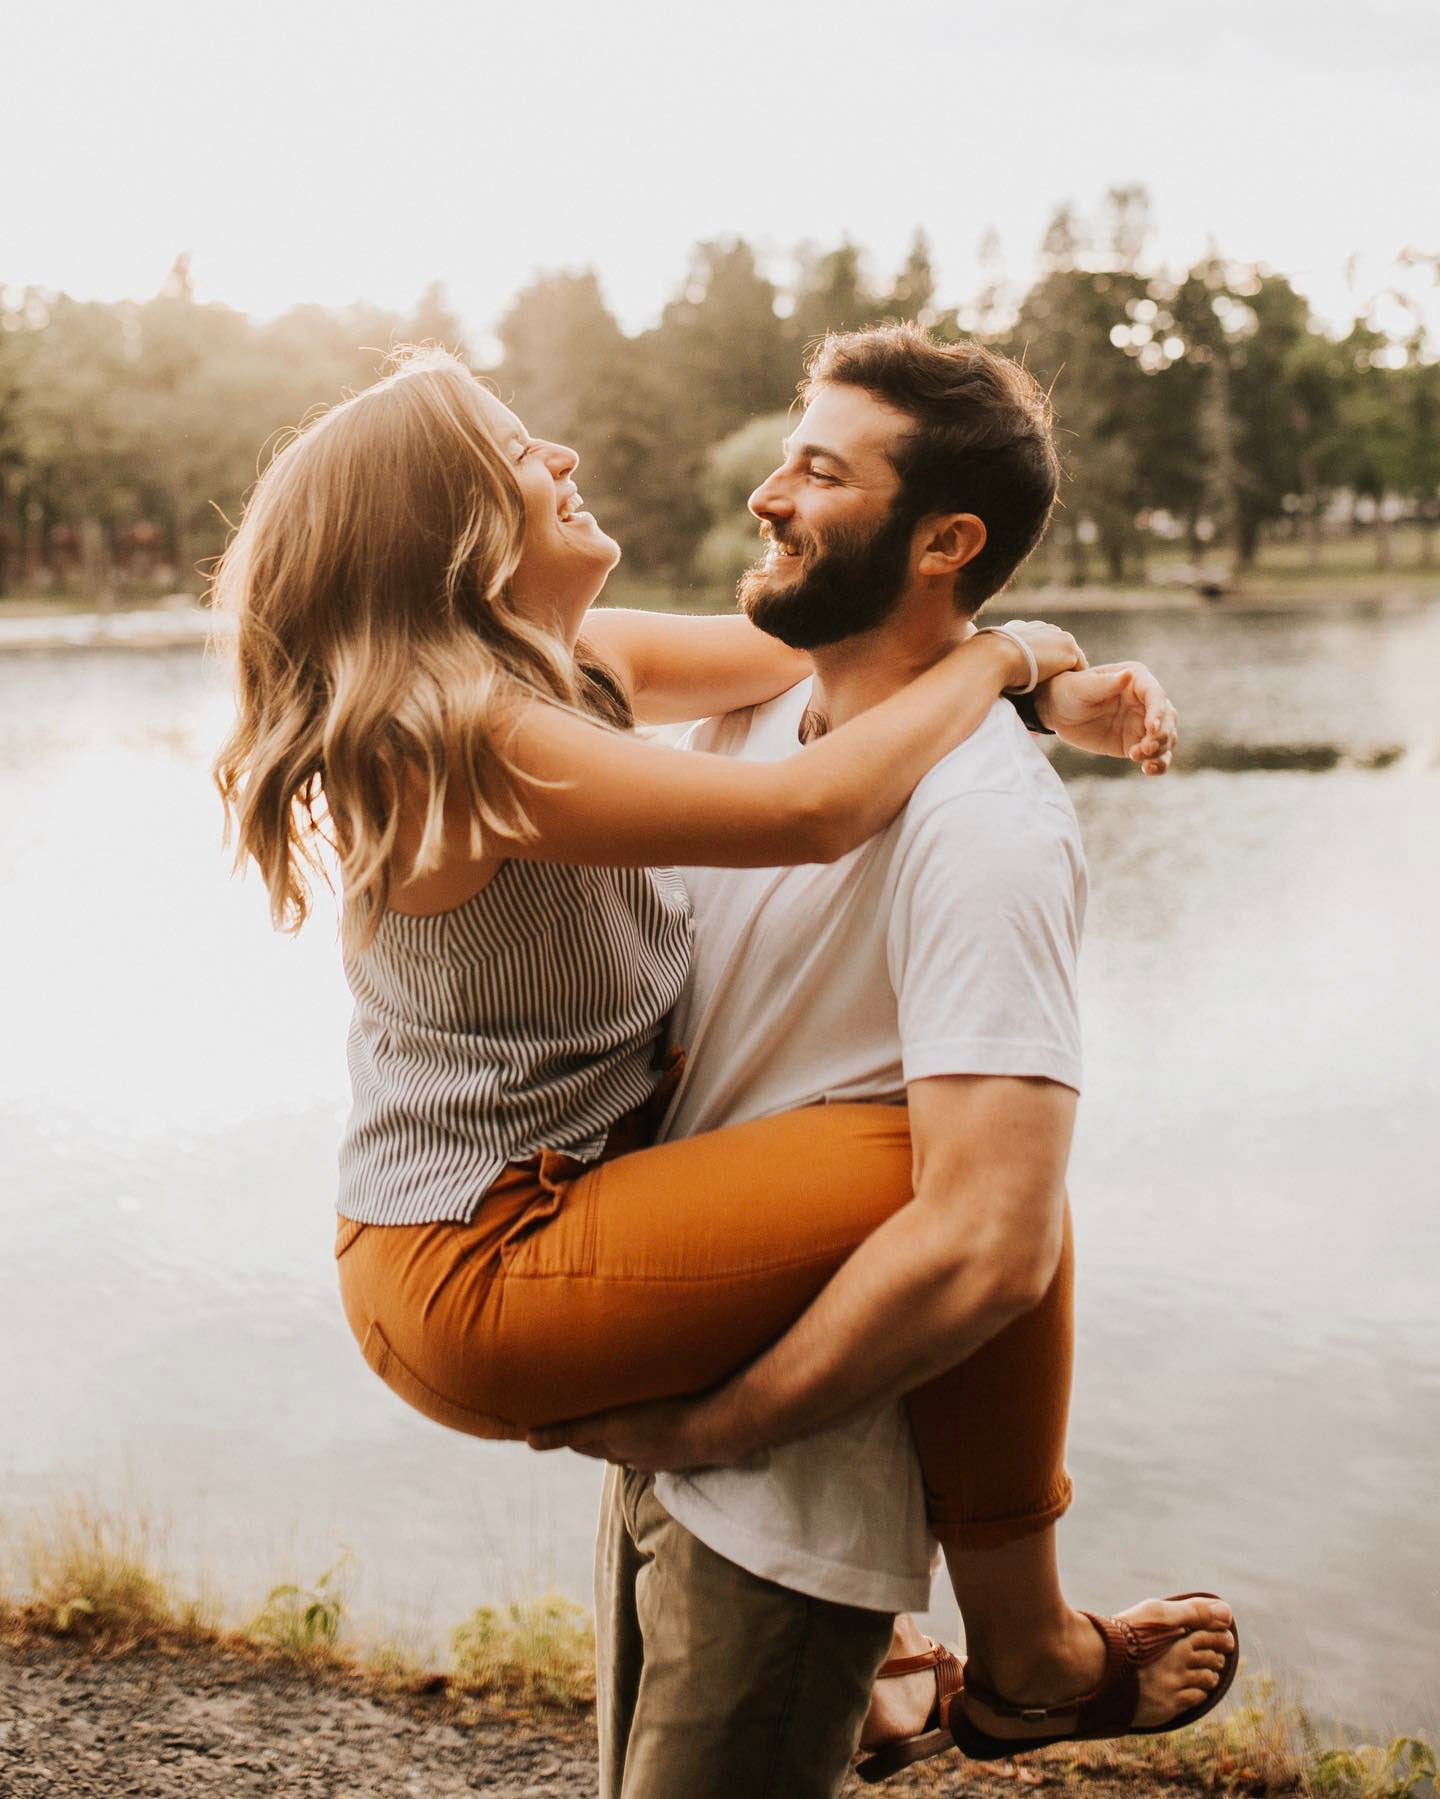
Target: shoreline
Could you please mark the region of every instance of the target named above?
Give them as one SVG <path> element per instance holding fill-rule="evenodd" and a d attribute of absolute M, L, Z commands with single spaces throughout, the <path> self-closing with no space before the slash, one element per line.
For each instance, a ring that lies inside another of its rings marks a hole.
<path fill-rule="evenodd" d="M 1288 587 L 1272 576 L 1259 576 L 1253 586 L 1217 599 L 1207 598 L 1191 589 L 1142 585 L 1128 588 L 1025 586 L 1008 596 L 1020 609 L 1071 615 L 1159 611 L 1207 616 L 1362 608 L 1408 610 L 1440 601 L 1440 572 L 1429 578 L 1418 573 L 1377 585 L 1358 577 L 1352 586 Z M 202 647 L 228 639 L 234 628 L 232 619 L 200 605 L 167 602 L 156 606 L 83 612 L 44 602 L 0 601 L 0 653 L 75 649 L 144 650 Z M 613 604 L 704 615 L 730 610 L 729 594 L 659 587 L 643 587 L 618 582 Z"/>
<path fill-rule="evenodd" d="M 436 1799 L 483 1791 L 504 1799 L 597 1794 L 593 1631 L 588 1612 L 558 1596 L 477 1612 L 452 1634 L 449 1669 L 417 1662 L 391 1643 L 350 1638 L 338 1566 L 309 1587 L 275 1586 L 254 1618 L 238 1629 L 222 1623 L 198 1601 L 184 1601 L 144 1557 L 138 1536 L 83 1512 L 50 1541 L 33 1543 L 30 1596 L 0 1598 L 0 1792 L 21 1799 L 189 1798 L 193 1795 L 333 1795 L 335 1799 L 386 1799 L 409 1792 Z M 1436 1747 L 1418 1734 L 1368 1746 L 1338 1726 L 1322 1726 L 1274 1683 L 1242 1666 L 1236 1691 L 1213 1717 L 1180 1734 L 1057 1746 L 1014 1762 L 978 1765 L 944 1754 L 885 1783 L 890 1793 L 1012 1799 L 1017 1786 L 1051 1786 L 1059 1799 L 1159 1799 L 1204 1793 L 1234 1799 L 1434 1799 Z M 852 1777 L 844 1799 L 866 1790 Z"/>
<path fill-rule="evenodd" d="M 183 1632 L 122 1648 L 80 1641 L 13 1619 L 0 1627 L 0 1790 L 19 1799 L 99 1799 L 140 1794 L 149 1799 L 190 1799 L 190 1795 L 333 1795 L 340 1799 L 387 1799 L 406 1792 L 441 1799 L 482 1791 L 503 1799 L 565 1794 L 592 1799 L 598 1790 L 594 1704 L 549 1705 L 469 1690 L 453 1677 L 380 1671 L 335 1655 L 267 1651 L 237 1636 Z M 1080 1799 L 1161 1799 L 1180 1794 L 1325 1795 L 1325 1799 L 1399 1799 L 1410 1767 L 1389 1750 L 1305 1752 L 1298 1739 L 1304 1724 L 1284 1714 L 1262 1682 L 1255 1697 L 1229 1706 L 1218 1723 L 1168 1738 L 1132 1738 L 1122 1743 L 1059 1746 L 1016 1762 L 979 1765 L 943 1754 L 885 1783 L 891 1794 L 1011 1799 L 1018 1787 L 1045 1786 Z M 853 1777 L 843 1789 L 847 1799 L 868 1790 Z"/>

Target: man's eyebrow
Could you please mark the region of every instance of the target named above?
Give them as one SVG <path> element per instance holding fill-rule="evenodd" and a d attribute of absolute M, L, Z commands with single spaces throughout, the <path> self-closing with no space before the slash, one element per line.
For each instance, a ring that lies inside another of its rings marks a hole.
<path fill-rule="evenodd" d="M 849 475 L 853 472 L 849 463 L 836 452 L 822 445 L 810 443 L 795 445 L 792 439 L 782 440 L 781 449 L 786 456 L 794 454 L 808 461 L 823 459 L 831 463 L 843 474 Z"/>

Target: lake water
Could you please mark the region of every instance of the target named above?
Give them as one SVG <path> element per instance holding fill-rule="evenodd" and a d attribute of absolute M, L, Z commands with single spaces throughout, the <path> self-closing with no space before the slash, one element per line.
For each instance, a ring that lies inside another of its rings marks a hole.
<path fill-rule="evenodd" d="M 1078 1499 L 1061 1539 L 1072 1594 L 1094 1608 L 1197 1585 L 1224 1591 L 1242 1613 L 1252 1660 L 1290 1679 L 1318 1712 L 1378 1731 L 1440 1723 L 1440 932 L 1440 605 L 1086 615 L 1076 627 L 1092 656 L 1143 655 L 1169 680 L 1191 748 L 1167 780 L 1074 778 L 1094 879 L 1084 972 L 1089 1077 L 1071 1175 L 1080 1242 L 1081 1346 L 1071 1440 Z M 437 1644 L 475 1605 L 556 1587 L 587 1595 L 597 1468 L 451 1435 L 410 1413 L 368 1374 L 339 1316 L 331 1262 L 333 1154 L 347 1100 L 342 1049 L 348 1006 L 328 917 L 295 942 L 271 935 L 258 886 L 228 879 L 206 767 L 228 711 L 223 674 L 194 651 L 0 656 L 0 1008 L 0 1441 L 0 1494 L 13 1545 L 26 1520 L 78 1495 L 152 1522 L 161 1556 L 185 1583 L 204 1577 L 241 1613 L 279 1579 L 313 1580 L 348 1548 L 355 1616 L 373 1629 Z"/>

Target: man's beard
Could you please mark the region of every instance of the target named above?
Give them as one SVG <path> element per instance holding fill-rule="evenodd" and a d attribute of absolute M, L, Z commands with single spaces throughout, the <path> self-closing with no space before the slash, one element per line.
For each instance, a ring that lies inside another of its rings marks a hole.
<path fill-rule="evenodd" d="M 799 576 L 776 580 L 771 563 L 761 562 L 744 573 L 736 595 L 742 612 L 760 629 L 795 649 L 810 651 L 874 630 L 888 619 L 906 585 L 913 520 L 897 507 L 878 527 L 835 527 L 811 550 L 806 550 Z M 783 542 L 789 534 L 772 529 L 772 535 Z"/>

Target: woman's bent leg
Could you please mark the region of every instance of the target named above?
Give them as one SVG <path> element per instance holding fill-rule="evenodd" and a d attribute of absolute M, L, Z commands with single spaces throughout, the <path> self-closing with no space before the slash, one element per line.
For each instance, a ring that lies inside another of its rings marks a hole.
<path fill-rule="evenodd" d="M 947 1552 L 994 1548 L 1046 1530 L 1067 1510 L 1073 1493 L 1064 1460 L 1073 1367 L 1074 1331 L 1074 1252 L 1072 1223 L 1067 1205 L 1061 1256 L 1049 1288 L 1039 1305 L 985 1343 L 965 1361 L 909 1395 L 907 1404 L 925 1478 L 930 1525 Z"/>
<path fill-rule="evenodd" d="M 813 1108 L 665 1145 L 603 1163 L 506 1212 L 504 1194 L 489 1196 L 474 1225 L 412 1227 L 385 1241 L 382 1226 L 365 1231 L 400 1268 L 404 1289 L 369 1328 L 352 1307 L 352 1326 L 384 1342 L 390 1383 L 427 1414 L 479 1434 L 502 1434 L 639 1400 L 702 1390 L 722 1379 L 784 1332 L 858 1244 L 913 1196 L 911 1149 L 905 1108 L 853 1103 Z M 1069 1494 L 1062 1461 L 1071 1351 L 1069 1242 L 1047 1300 L 970 1359 L 913 1396 L 912 1416 L 935 1521 L 945 1540 L 996 1540 L 1040 1528 L 1063 1509 Z"/>

